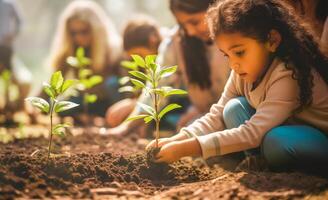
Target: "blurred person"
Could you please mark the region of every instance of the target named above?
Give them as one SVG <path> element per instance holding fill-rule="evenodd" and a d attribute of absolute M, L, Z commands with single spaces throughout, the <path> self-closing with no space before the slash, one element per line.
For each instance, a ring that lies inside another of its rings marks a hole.
<path fill-rule="evenodd" d="M 91 65 L 86 67 L 92 70 L 94 75 L 101 75 L 105 80 L 101 83 L 93 88 L 88 92 L 96 94 L 98 98 L 96 102 L 89 105 L 88 113 L 100 116 L 105 116 L 105 112 L 107 107 L 122 98 L 117 91 L 119 86 L 118 79 L 121 74 L 121 69 L 117 64 L 122 52 L 121 49 L 121 39 L 111 21 L 100 6 L 96 2 L 87 0 L 77 0 L 70 3 L 64 10 L 60 16 L 53 42 L 48 62 L 47 67 L 51 67 L 52 71 L 56 71 L 60 70 L 66 78 L 77 78 L 78 69 L 75 68 L 66 63 L 67 56 L 75 56 L 76 49 L 83 46 L 86 56 L 91 59 Z M 82 103 L 82 96 L 70 99 L 78 103 Z M 82 105 L 71 111 L 74 113 L 80 113 L 82 110 Z"/>
<path fill-rule="evenodd" d="M 288 0 L 289 4 L 291 4 L 299 15 L 307 21 L 312 27 L 315 33 L 320 39 L 320 45 L 324 50 L 327 54 L 328 48 L 328 1 L 326 0 Z"/>
<path fill-rule="evenodd" d="M 179 25 L 173 29 L 170 36 L 161 43 L 158 57 L 156 62 L 163 66 L 167 66 L 178 65 L 178 70 L 176 75 L 171 79 L 162 85 L 179 85 L 184 85 L 187 89 L 190 102 L 189 107 L 184 107 L 183 114 L 167 116 L 167 121 L 174 125 L 176 130 L 178 130 L 209 111 L 211 105 L 219 99 L 230 72 L 227 61 L 224 57 L 222 53 L 217 51 L 215 46 L 209 36 L 209 31 L 205 21 L 205 15 L 207 9 L 215 0 L 206 0 L 202 1 L 196 0 L 170 0 L 170 8 Z M 136 130 L 136 127 L 143 123 L 142 119 L 137 121 L 125 122 L 114 128 L 106 130 L 108 135 L 124 135 Z M 130 115 L 132 116 L 140 114 L 143 111 L 137 105 Z M 151 103 L 143 93 L 138 100 L 144 103 Z M 171 102 L 176 102 L 173 98 Z M 140 134 L 145 135 L 145 133 Z"/>
<path fill-rule="evenodd" d="M 130 55 L 136 54 L 144 57 L 147 55 L 154 55 L 158 53 L 158 47 L 162 40 L 160 29 L 156 21 L 149 16 L 143 15 L 138 15 L 127 21 L 123 31 L 123 48 L 127 58 L 130 58 Z M 106 113 L 106 121 L 109 126 L 112 127 L 118 126 L 132 111 L 136 105 L 137 97 L 133 98 L 127 98 L 116 103 L 109 108 Z"/>
<path fill-rule="evenodd" d="M 30 89 L 31 83 L 31 74 L 29 70 L 22 64 L 14 54 L 14 41 L 21 29 L 22 20 L 15 1 L 13 0 L 0 0 L 0 74 L 6 69 L 11 72 L 12 83 L 16 85 L 18 89 L 18 93 L 17 95 L 18 101 L 18 105 L 15 101 L 15 109 L 21 109 L 23 106 L 24 99 L 27 95 Z M 3 101 L 8 101 L 8 99 L 6 100 Z"/>

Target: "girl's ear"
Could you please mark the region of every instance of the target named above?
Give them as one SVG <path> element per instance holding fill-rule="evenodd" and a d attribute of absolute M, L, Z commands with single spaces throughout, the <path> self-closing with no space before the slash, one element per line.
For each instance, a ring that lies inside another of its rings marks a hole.
<path fill-rule="evenodd" d="M 277 30 L 273 29 L 269 32 L 268 37 L 268 41 L 266 42 L 265 47 L 271 52 L 275 52 L 276 50 L 279 46 L 281 42 L 281 35 Z"/>

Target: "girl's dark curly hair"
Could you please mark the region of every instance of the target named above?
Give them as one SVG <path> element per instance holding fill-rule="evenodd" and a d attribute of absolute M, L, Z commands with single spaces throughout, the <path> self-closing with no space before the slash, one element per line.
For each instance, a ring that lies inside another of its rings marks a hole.
<path fill-rule="evenodd" d="M 186 67 L 187 80 L 191 83 L 197 84 L 200 88 L 205 89 L 210 88 L 212 84 L 211 82 L 210 75 L 211 72 L 208 60 L 206 56 L 206 50 L 204 41 L 196 37 L 188 36 L 185 30 L 181 26 L 179 33 L 181 37 L 181 44 L 185 63 Z M 173 13 L 181 11 L 187 13 L 193 14 L 201 12 L 205 12 L 211 4 L 215 3 L 215 0 L 170 0 L 170 8 Z"/>
<path fill-rule="evenodd" d="M 293 77 L 298 83 L 300 90 L 299 98 L 300 102 L 300 109 L 312 103 L 312 97 L 313 77 L 310 70 L 315 69 L 321 76 L 327 85 L 328 83 L 328 57 L 319 49 L 318 40 L 314 35 L 306 24 L 295 14 L 293 9 L 283 2 L 278 0 L 220 0 L 208 10 L 207 16 L 211 37 L 215 38 L 219 33 L 240 33 L 247 37 L 250 37 L 260 42 L 267 42 L 269 31 L 275 29 L 281 34 L 282 40 L 274 55 L 285 61 L 287 67 L 293 70 Z M 287 65 L 290 61 L 294 65 Z"/>

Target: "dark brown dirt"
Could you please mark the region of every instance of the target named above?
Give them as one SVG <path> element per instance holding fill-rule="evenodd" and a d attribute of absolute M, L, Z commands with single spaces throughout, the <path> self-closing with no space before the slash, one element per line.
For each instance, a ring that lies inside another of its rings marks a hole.
<path fill-rule="evenodd" d="M 100 130 L 96 127 L 86 129 L 74 129 L 71 134 L 64 138 L 55 137 L 53 150 L 56 154 L 47 162 L 47 153 L 46 149 L 48 141 L 42 138 L 32 139 L 16 140 L 8 144 L 0 144 L 0 199 L 41 199 L 45 198 L 58 199 L 169 199 L 304 199 L 328 199 L 328 179 L 296 172 L 290 173 L 256 172 L 252 171 L 244 172 L 233 172 L 224 170 L 221 166 L 215 165 L 211 168 L 206 167 L 202 162 L 188 158 L 171 165 L 146 162 L 144 151 L 145 142 L 135 137 L 120 138 L 112 138 L 101 136 L 97 134 Z"/>
<path fill-rule="evenodd" d="M 148 162 L 154 162 L 156 160 L 156 156 L 160 151 L 161 148 L 155 147 L 154 147 L 150 148 L 150 149 L 146 151 L 146 157 Z"/>
<path fill-rule="evenodd" d="M 46 147 L 48 141 L 44 139 L 28 139 L 1 146 L 0 163 L 0 199 L 9 199 L 15 197 L 44 198 L 49 197 L 53 198 L 57 196 L 68 196 L 72 198 L 92 198 L 95 192 L 91 188 L 107 187 L 111 188 L 113 183 L 117 183 L 121 189 L 125 187 L 134 189 L 139 188 L 142 192 L 142 196 L 150 195 L 155 191 L 163 190 L 167 187 L 195 181 L 206 180 L 212 178 L 208 172 L 203 172 L 197 167 L 185 162 L 180 161 L 172 165 L 162 164 L 158 164 L 147 162 L 146 155 L 135 152 L 137 151 L 135 138 L 127 138 L 120 141 L 95 135 L 88 134 L 75 137 L 70 136 L 61 140 L 56 139 L 53 151 L 59 153 L 47 161 L 47 150 L 41 150 L 32 156 L 31 155 L 35 149 Z M 77 152 L 81 147 L 85 148 L 86 152 Z M 71 150 L 65 153 L 63 150 L 68 149 L 68 144 Z M 130 152 L 129 156 L 126 154 Z"/>

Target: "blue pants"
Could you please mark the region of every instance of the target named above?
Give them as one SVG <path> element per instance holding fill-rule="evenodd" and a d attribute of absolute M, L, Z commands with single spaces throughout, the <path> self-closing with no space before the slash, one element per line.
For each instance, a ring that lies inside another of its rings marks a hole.
<path fill-rule="evenodd" d="M 324 133 L 313 127 L 304 125 L 288 125 L 284 126 L 280 126 L 273 128 L 268 132 L 265 135 L 259 148 L 257 149 L 245 151 L 246 155 L 256 152 L 261 153 L 264 158 L 272 169 L 293 169 L 297 168 L 304 169 L 311 169 L 328 171 L 328 137 Z M 256 111 L 252 108 L 244 97 L 238 97 L 230 100 L 226 105 L 223 112 L 223 117 L 226 127 L 229 129 L 237 127 L 245 122 L 245 120 L 249 120 Z"/>

